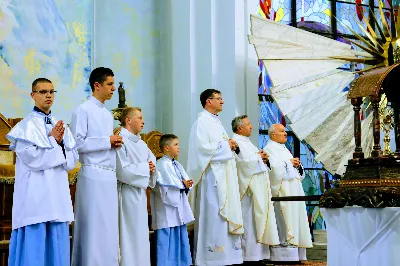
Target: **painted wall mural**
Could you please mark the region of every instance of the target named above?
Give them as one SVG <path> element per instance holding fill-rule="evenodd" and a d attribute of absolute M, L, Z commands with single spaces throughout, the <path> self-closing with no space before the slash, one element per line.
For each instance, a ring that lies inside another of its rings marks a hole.
<path fill-rule="evenodd" d="M 32 109 L 33 103 L 30 94 L 32 81 L 40 76 L 52 80 L 57 93 L 52 111 L 57 114 L 57 118 L 69 122 L 72 111 L 79 103 L 85 100 L 90 93 L 90 88 L 87 81 L 91 70 L 91 60 L 93 4 L 93 0 L 0 0 L 0 112 L 7 117 L 23 117 Z"/>

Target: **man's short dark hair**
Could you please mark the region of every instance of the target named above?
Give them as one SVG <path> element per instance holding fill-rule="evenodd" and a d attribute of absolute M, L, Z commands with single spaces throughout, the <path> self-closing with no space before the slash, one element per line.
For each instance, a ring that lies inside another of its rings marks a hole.
<path fill-rule="evenodd" d="M 205 107 L 207 99 L 211 98 L 213 95 L 214 94 L 221 94 L 221 92 L 215 89 L 207 89 L 203 91 L 200 95 L 200 101 L 202 105 L 203 109 Z"/>
<path fill-rule="evenodd" d="M 94 89 L 94 83 L 97 82 L 101 84 L 110 76 L 113 77 L 114 75 L 113 71 L 109 68 L 102 67 L 98 67 L 93 70 L 90 75 L 89 80 L 90 86 L 93 93 Z"/>
<path fill-rule="evenodd" d="M 45 78 L 38 78 L 34 80 L 32 84 L 32 92 L 35 91 L 35 86 L 36 88 L 37 84 L 42 83 L 49 83 L 53 84 L 52 83 L 49 79 Z"/>
<path fill-rule="evenodd" d="M 174 140 L 179 138 L 175 135 L 173 134 L 165 134 L 161 136 L 159 143 L 159 144 L 160 149 L 163 153 L 165 146 L 167 146 L 171 144 L 173 140 Z"/>

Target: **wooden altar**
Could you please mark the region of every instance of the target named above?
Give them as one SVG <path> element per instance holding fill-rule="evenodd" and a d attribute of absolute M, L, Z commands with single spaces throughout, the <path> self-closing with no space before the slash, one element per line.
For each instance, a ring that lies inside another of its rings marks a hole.
<path fill-rule="evenodd" d="M 327 191 L 322 195 L 319 203 L 320 207 L 331 208 L 341 208 L 355 205 L 369 208 L 400 207 L 400 131 L 399 114 L 400 92 L 398 89 L 398 78 L 400 74 L 400 64 L 396 64 L 388 67 L 384 67 L 372 70 L 365 73 L 352 83 L 348 96 L 354 108 L 354 137 L 356 146 L 353 155 L 353 159 L 349 160 L 346 171 L 339 183 L 339 187 Z M 380 117 L 378 108 L 384 93 L 393 110 L 396 151 L 388 155 L 384 155 L 381 149 L 380 142 Z M 361 142 L 362 134 L 361 129 L 360 108 L 363 97 L 369 97 L 372 104 L 373 120 L 373 151 L 365 156 L 361 146 Z"/>
<path fill-rule="evenodd" d="M 14 152 L 9 149 L 10 142 L 5 137 L 12 127 L 22 120 L 21 118 L 13 119 L 7 119 L 0 113 L 0 266 L 8 266 L 8 255 L 9 243 L 12 229 L 11 224 L 14 185 L 15 171 L 15 161 L 16 157 Z M 147 144 L 149 148 L 158 160 L 162 155 L 159 145 L 159 141 L 162 135 L 163 134 L 157 131 L 153 131 L 146 134 L 141 134 L 142 138 Z M 76 182 L 79 170 L 80 164 L 78 163 L 75 169 L 68 172 L 68 176 L 69 180 L 72 203 L 74 205 L 76 186 Z M 151 230 L 151 225 L 150 194 L 150 189 L 147 189 L 149 224 L 149 230 Z M 72 222 L 70 229 L 71 241 L 72 239 L 73 223 Z M 118 134 L 121 128 L 116 128 L 113 134 Z M 71 242 L 71 249 L 72 247 L 72 240 Z M 154 257 L 154 250 L 152 254 Z"/>

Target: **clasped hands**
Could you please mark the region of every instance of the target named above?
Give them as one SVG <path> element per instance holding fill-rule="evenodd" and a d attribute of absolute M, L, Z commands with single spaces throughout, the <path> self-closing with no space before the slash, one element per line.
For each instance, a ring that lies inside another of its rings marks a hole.
<path fill-rule="evenodd" d="M 262 150 L 260 150 L 258 154 L 260 155 L 263 162 L 266 163 L 267 163 L 267 162 L 269 159 L 269 157 L 267 153 Z"/>
<path fill-rule="evenodd" d="M 238 148 L 238 145 L 236 141 L 234 140 L 230 139 L 228 140 L 231 150 L 234 151 Z"/>
<path fill-rule="evenodd" d="M 64 123 L 61 119 L 60 121 L 58 121 L 52 129 L 49 135 L 54 137 L 55 141 L 56 140 L 58 144 L 59 143 L 62 141 L 65 129 L 64 127 Z"/>
<path fill-rule="evenodd" d="M 300 159 L 296 157 L 297 158 L 294 158 L 290 159 L 291 162 L 294 167 L 297 168 L 299 167 L 301 163 L 300 164 Z"/>
<path fill-rule="evenodd" d="M 191 188 L 193 185 L 193 180 L 182 180 L 182 181 L 187 189 Z"/>

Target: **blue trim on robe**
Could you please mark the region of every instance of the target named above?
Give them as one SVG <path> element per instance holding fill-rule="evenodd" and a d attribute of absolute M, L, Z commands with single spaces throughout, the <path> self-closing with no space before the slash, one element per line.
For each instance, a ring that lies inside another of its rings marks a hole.
<path fill-rule="evenodd" d="M 155 235 L 156 245 L 156 255 L 157 265 L 170 266 L 187 266 L 192 265 L 192 261 L 189 242 L 188 234 L 186 225 L 160 229 L 154 231 Z"/>
<path fill-rule="evenodd" d="M 70 266 L 70 250 L 69 227 L 68 222 L 45 222 L 43 223 L 30 225 L 13 230 L 11 234 L 8 263 L 9 266 Z"/>

